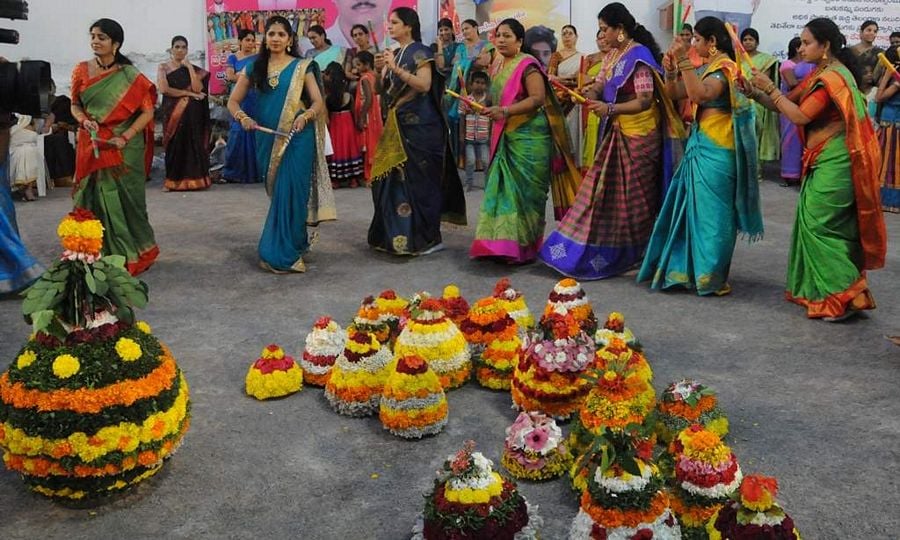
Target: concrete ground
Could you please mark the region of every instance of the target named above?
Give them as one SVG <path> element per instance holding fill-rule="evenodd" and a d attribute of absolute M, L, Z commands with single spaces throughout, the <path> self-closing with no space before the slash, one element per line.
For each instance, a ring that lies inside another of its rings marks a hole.
<path fill-rule="evenodd" d="M 348 419 L 331 412 L 320 390 L 308 387 L 294 397 L 261 403 L 243 395 L 244 374 L 263 346 L 274 341 L 297 355 L 315 318 L 328 313 L 346 324 L 364 296 L 392 287 L 405 296 L 424 289 L 439 294 L 445 283 L 456 282 L 470 301 L 488 294 L 497 279 L 508 274 L 538 312 L 559 276 L 541 264 L 515 268 L 469 260 L 466 253 L 475 228 L 445 228 L 446 251 L 425 258 L 401 259 L 370 251 L 365 241 L 372 205 L 366 189 L 337 191 L 340 221 L 322 226 L 320 243 L 309 257 L 306 275 L 274 275 L 257 269 L 256 245 L 268 204 L 262 186 L 219 186 L 200 193 L 161 193 L 159 179 L 148 185 L 149 211 L 163 255 L 143 278 L 150 286 L 151 304 L 140 314 L 172 348 L 190 382 L 194 419 L 184 445 L 161 474 L 125 496 L 93 509 L 70 509 L 27 492 L 15 474 L 0 470 L 0 538 L 220 538 L 405 539 L 442 460 L 471 438 L 498 464 L 505 429 L 515 417 L 508 395 L 485 390 L 472 383 L 450 394 L 450 421 L 443 434 L 411 443 L 387 434 L 376 419 Z M 891 245 L 886 269 L 869 274 L 879 310 L 842 325 L 807 320 L 801 308 L 783 301 L 783 286 L 797 191 L 766 181 L 762 187 L 766 225 L 766 239 L 754 245 L 738 244 L 732 269 L 733 295 L 703 299 L 690 293 L 655 293 L 625 277 L 584 284 L 599 316 L 618 309 L 644 345 L 655 372 L 657 392 L 674 379 L 694 376 L 715 388 L 733 426 L 729 439 L 745 471 L 777 476 L 781 501 L 807 539 L 896 538 L 900 527 L 900 449 L 900 350 L 882 337 L 900 332 L 900 253 Z M 24 240 L 41 261 L 51 261 L 60 251 L 53 231 L 70 206 L 67 189 L 59 189 L 40 202 L 17 205 Z M 543 539 L 563 539 L 578 506 L 565 481 L 519 485 L 546 520 Z M 19 300 L 0 300 L 0 358 L 11 362 L 30 330 L 19 316 Z M 469 215 L 474 225 L 482 194 L 469 193 Z M 890 235 L 900 234 L 900 216 L 886 215 Z"/>

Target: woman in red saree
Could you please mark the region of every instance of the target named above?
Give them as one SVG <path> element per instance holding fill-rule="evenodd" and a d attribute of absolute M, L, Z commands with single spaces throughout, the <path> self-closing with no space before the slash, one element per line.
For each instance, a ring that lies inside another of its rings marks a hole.
<path fill-rule="evenodd" d="M 90 27 L 91 43 L 95 58 L 76 65 L 72 75 L 72 113 L 80 126 L 77 137 L 74 206 L 92 211 L 102 222 L 105 232 L 103 253 L 125 256 L 128 271 L 135 276 L 152 265 L 159 253 L 149 221 L 146 206 L 145 185 L 153 152 L 153 117 L 156 94 L 155 86 L 119 51 L 124 39 L 124 32 L 118 23 L 110 19 L 100 19 Z"/>
<path fill-rule="evenodd" d="M 210 73 L 197 66 L 192 65 L 187 58 L 188 46 L 187 39 L 182 36 L 175 36 L 171 42 L 171 60 L 159 66 L 158 87 L 163 96 L 161 110 L 163 117 L 163 145 L 165 149 L 165 165 L 166 173 L 164 191 L 183 191 L 207 189 L 211 184 L 209 173 L 209 150 L 210 128 L 209 105 L 207 96 Z"/>

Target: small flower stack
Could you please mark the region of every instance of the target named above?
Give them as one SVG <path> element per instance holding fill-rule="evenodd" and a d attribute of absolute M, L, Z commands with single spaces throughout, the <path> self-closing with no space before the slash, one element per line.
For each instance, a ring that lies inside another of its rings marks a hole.
<path fill-rule="evenodd" d="M 535 321 L 533 316 L 527 305 L 524 295 L 512 287 L 509 279 L 504 277 L 498 281 L 495 286 L 493 296 L 500 299 L 508 313 L 517 323 L 520 334 L 524 335 L 524 333 L 534 327 Z"/>
<path fill-rule="evenodd" d="M 338 355 L 343 351 L 346 340 L 346 333 L 337 322 L 326 316 L 318 319 L 315 323 L 312 330 L 305 338 L 305 345 L 300 364 L 303 370 L 305 382 L 313 386 L 324 387 Z"/>
<path fill-rule="evenodd" d="M 409 302 L 405 299 L 397 295 L 394 290 L 389 289 L 382 292 L 375 300 L 375 305 L 379 314 L 379 320 L 388 324 L 392 341 L 396 339 L 402 329 L 402 326 L 408 317 L 408 311 Z"/>
<path fill-rule="evenodd" d="M 440 300 L 443 311 L 458 327 L 468 314 L 470 307 L 468 301 L 462 296 L 458 287 L 454 284 L 449 284 L 444 288 L 442 297 Z"/>
<path fill-rule="evenodd" d="M 590 336 L 594 335 L 597 329 L 597 320 L 586 294 L 579 282 L 570 278 L 565 278 L 557 283 L 549 295 L 543 314 L 545 315 L 555 312 L 560 306 L 573 315 L 578 322 L 580 327 Z"/>
<path fill-rule="evenodd" d="M 378 413 L 382 391 L 388 375 L 387 367 L 392 358 L 390 350 L 379 342 L 375 335 L 370 333 L 351 329 L 343 352 L 338 356 L 325 387 L 325 397 L 335 411 L 346 416 L 359 417 L 369 416 Z"/>
<path fill-rule="evenodd" d="M 758 475 L 748 475 L 743 479 L 738 490 L 708 522 L 706 528 L 710 540 L 744 539 L 783 540 L 800 540 L 800 535 L 792 519 L 776 502 L 778 486 L 775 478 Z"/>
<path fill-rule="evenodd" d="M 553 418 L 537 412 L 521 412 L 511 426 L 506 429 L 507 435 L 501 460 L 504 467 L 516 478 L 536 481 L 556 478 L 566 473 L 573 464 L 573 459 L 564 442 L 562 432 Z"/>
<path fill-rule="evenodd" d="M 601 457 L 592 456 L 589 460 L 593 465 L 589 469 L 587 486 L 581 496 L 580 508 L 571 526 L 568 538 L 572 540 L 614 539 L 621 540 L 643 539 L 648 540 L 681 540 L 681 528 L 669 507 L 669 498 L 662 488 L 663 483 L 656 466 L 651 462 L 652 445 L 649 451 L 642 451 L 637 440 L 624 433 L 613 434 L 607 431 L 596 451 Z"/>
<path fill-rule="evenodd" d="M 623 315 L 618 312 L 611 312 L 602 328 L 598 328 L 594 336 L 597 347 L 600 348 L 607 346 L 614 337 L 623 341 L 629 346 L 635 346 L 636 340 L 631 330 L 625 326 L 625 320 Z"/>
<path fill-rule="evenodd" d="M 395 345 L 395 353 L 396 357 L 409 356 L 421 356 L 438 377 L 444 390 L 459 388 L 469 379 L 471 372 L 471 364 L 469 348 L 464 336 L 452 321 L 444 314 L 440 301 L 436 299 L 426 299 L 420 303 L 418 307 L 412 311 L 411 318 L 406 324 Z"/>
<path fill-rule="evenodd" d="M 526 411 L 540 411 L 559 419 L 566 419 L 578 411 L 590 388 L 589 383 L 582 376 L 594 359 L 594 344 L 590 337 L 581 330 L 573 316 L 560 308 L 563 313 L 554 312 L 543 317 L 536 331 L 528 334 L 523 345 L 522 355 L 514 370 L 511 393 L 514 404 L 520 409 Z"/>
<path fill-rule="evenodd" d="M 671 445 L 675 460 L 675 486 L 672 490 L 671 497 L 672 508 L 681 523 L 683 531 L 690 538 L 705 537 L 707 523 L 738 488 L 742 479 L 742 473 L 735 457 L 730 448 L 722 442 L 718 435 L 697 425 L 680 432 Z"/>
<path fill-rule="evenodd" d="M 349 334 L 351 329 L 355 331 L 372 333 L 382 345 L 389 345 L 391 340 L 391 329 L 386 318 L 383 318 L 377 306 L 375 297 L 369 296 L 364 298 L 358 311 L 351 324 L 347 329 Z"/>
<path fill-rule="evenodd" d="M 653 373 L 649 363 L 641 351 L 628 345 L 624 340 L 614 337 L 604 346 L 597 349 L 594 365 L 597 370 L 606 370 L 611 363 L 624 364 L 625 368 L 631 371 L 648 385 L 648 391 L 651 395 L 647 398 L 651 402 L 655 397 L 655 391 L 652 386 Z"/>
<path fill-rule="evenodd" d="M 476 302 L 471 308 L 468 316 L 461 325 L 462 331 L 473 350 L 473 359 L 476 363 L 476 378 L 482 386 L 497 390 L 508 390 L 511 385 L 512 373 L 519 359 L 521 346 L 516 323 L 508 314 L 501 301 L 493 297 L 487 297 Z"/>
<path fill-rule="evenodd" d="M 416 439 L 439 433 L 446 424 L 448 415 L 448 406 L 445 394 L 437 375 L 431 370 L 425 360 L 418 356 L 402 356 L 397 359 L 394 371 L 389 375 L 384 387 L 380 403 L 380 418 L 384 427 L 393 434 L 406 439 Z"/>
<path fill-rule="evenodd" d="M 262 400 L 286 396 L 301 390 L 303 382 L 303 372 L 292 357 L 285 355 L 283 349 L 277 345 L 271 344 L 264 348 L 259 358 L 250 367 L 245 379 L 245 388 L 247 394 L 257 399 Z"/>
<path fill-rule="evenodd" d="M 468 441 L 463 449 L 448 458 L 434 483 L 434 490 L 426 496 L 425 509 L 413 530 L 412 540 L 472 540 L 481 539 L 504 540 L 537 540 L 542 519 L 518 491 L 514 482 L 503 478 L 492 470 L 492 462 L 479 452 L 474 452 L 474 441 Z"/>
<path fill-rule="evenodd" d="M 699 424 L 720 437 L 724 437 L 728 433 L 729 427 L 728 419 L 722 410 L 718 407 L 716 395 L 711 389 L 700 383 L 689 379 L 685 379 L 680 381 L 671 383 L 662 394 L 657 405 L 657 426 L 656 431 L 660 440 L 666 444 L 671 443 L 675 435 L 694 424 Z"/>

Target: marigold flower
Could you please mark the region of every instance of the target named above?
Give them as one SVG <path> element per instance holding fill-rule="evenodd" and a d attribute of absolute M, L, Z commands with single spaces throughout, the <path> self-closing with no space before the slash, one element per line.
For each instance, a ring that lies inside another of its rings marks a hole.
<path fill-rule="evenodd" d="M 37 358 L 36 354 L 32 350 L 27 350 L 20 354 L 17 358 L 16 365 L 19 370 L 24 369 L 31 365 Z"/>
<path fill-rule="evenodd" d="M 139 330 L 145 334 L 150 335 L 152 332 L 152 328 L 147 322 L 143 321 L 137 321 L 134 326 Z"/>
<path fill-rule="evenodd" d="M 124 361 L 129 362 L 137 360 L 142 356 L 143 352 L 139 344 L 132 339 L 123 337 L 118 340 L 115 346 L 115 349 L 120 358 Z"/>
<path fill-rule="evenodd" d="M 55 376 L 62 379 L 68 378 L 76 374 L 80 368 L 80 363 L 78 358 L 68 354 L 64 354 L 56 357 L 53 362 L 52 366 L 52 370 Z"/>

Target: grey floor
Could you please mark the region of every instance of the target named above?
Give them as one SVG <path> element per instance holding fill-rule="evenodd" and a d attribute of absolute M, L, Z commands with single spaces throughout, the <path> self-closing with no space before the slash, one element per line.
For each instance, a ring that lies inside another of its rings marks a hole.
<path fill-rule="evenodd" d="M 365 241 L 372 205 L 367 189 L 337 191 L 340 221 L 322 226 L 320 243 L 309 257 L 306 275 L 273 275 L 257 269 L 256 245 L 268 203 L 261 186 L 217 186 L 200 193 L 161 193 L 159 180 L 148 184 L 149 211 L 163 255 L 143 278 L 150 285 L 151 303 L 141 314 L 175 353 L 191 385 L 194 421 L 185 443 L 163 473 L 126 496 L 92 509 L 69 509 L 28 493 L 15 474 L 0 470 L 0 538 L 219 538 L 404 539 L 443 459 L 472 437 L 487 456 L 498 461 L 505 429 L 514 419 L 509 397 L 471 384 L 450 394 L 450 421 L 440 436 L 412 443 L 388 435 L 376 419 L 348 419 L 331 412 L 320 390 L 307 387 L 300 394 L 274 402 L 257 402 L 242 394 L 245 371 L 265 344 L 276 341 L 295 355 L 315 318 L 327 313 L 346 323 L 363 297 L 393 287 L 406 296 L 421 289 L 437 293 L 449 282 L 456 282 L 471 301 L 488 294 L 497 279 L 508 274 L 535 311 L 540 310 L 558 276 L 540 263 L 519 268 L 468 260 L 467 251 L 475 227 L 445 227 L 446 251 L 425 258 L 402 259 L 371 252 Z M 895 247 L 889 249 L 887 269 L 869 274 L 879 308 L 863 319 L 837 325 L 807 320 L 801 308 L 783 301 L 783 283 L 797 191 L 766 181 L 762 186 L 766 227 L 765 240 L 753 245 L 738 243 L 732 269 L 732 296 L 702 299 L 689 293 L 655 293 L 625 277 L 584 284 L 599 314 L 620 310 L 643 343 L 653 367 L 657 389 L 680 377 L 696 377 L 716 388 L 733 427 L 729 439 L 745 471 L 778 476 L 781 500 L 807 539 L 896 538 L 900 520 L 900 449 L 900 350 L 882 337 L 900 333 L 900 257 Z M 59 254 L 54 232 L 59 218 L 69 209 L 68 189 L 57 189 L 38 203 L 18 204 L 19 224 L 28 247 L 45 263 Z M 521 484 L 522 491 L 546 519 L 544 539 L 562 539 L 577 509 L 576 499 L 562 480 L 546 484 Z M 19 300 L 0 300 L 0 358 L 11 362 L 29 331 L 19 315 Z M 468 194 L 470 220 L 474 224 L 482 192 Z M 890 235 L 900 233 L 900 215 L 886 215 Z"/>

